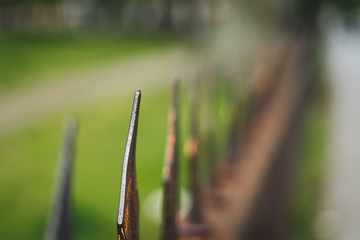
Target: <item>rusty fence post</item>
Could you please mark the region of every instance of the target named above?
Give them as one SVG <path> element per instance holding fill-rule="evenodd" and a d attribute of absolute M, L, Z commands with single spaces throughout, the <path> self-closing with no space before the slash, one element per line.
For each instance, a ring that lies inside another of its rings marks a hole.
<path fill-rule="evenodd" d="M 179 164 L 178 153 L 178 102 L 179 82 L 176 78 L 173 84 L 172 100 L 169 114 L 168 119 L 168 131 L 166 147 L 165 154 L 165 158 L 164 165 L 162 173 L 164 193 L 163 196 L 163 223 L 160 239 L 165 240 L 176 240 L 178 237 L 177 214 L 178 210 L 178 196 L 179 192 L 178 173 Z"/>
<path fill-rule="evenodd" d="M 121 184 L 119 206 L 117 224 L 118 240 L 139 240 L 139 202 L 138 197 L 136 173 L 135 160 L 135 155 L 137 134 L 138 122 L 140 106 L 141 92 L 136 90 L 134 97 L 133 105 L 127 141 L 124 157 L 123 164 Z"/>

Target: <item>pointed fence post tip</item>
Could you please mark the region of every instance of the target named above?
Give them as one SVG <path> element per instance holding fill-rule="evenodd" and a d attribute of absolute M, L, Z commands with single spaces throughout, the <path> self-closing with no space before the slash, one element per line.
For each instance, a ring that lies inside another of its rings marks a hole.
<path fill-rule="evenodd" d="M 118 213 L 117 224 L 118 240 L 139 240 L 139 202 L 138 198 L 137 185 L 135 161 L 136 140 L 137 136 L 138 121 L 141 95 L 141 91 L 137 90 L 134 95 L 133 105 L 128 135 L 124 156 L 122 174 L 120 194 L 119 207 Z"/>

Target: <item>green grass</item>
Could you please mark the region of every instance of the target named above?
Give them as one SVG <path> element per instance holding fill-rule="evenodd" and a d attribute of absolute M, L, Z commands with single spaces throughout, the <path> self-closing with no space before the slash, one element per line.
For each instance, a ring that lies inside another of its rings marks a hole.
<path fill-rule="evenodd" d="M 86 109 L 73 111 L 80 120 L 80 129 L 78 139 L 78 148 L 74 176 L 76 239 L 116 239 L 116 220 L 122 163 L 131 110 L 131 96 L 127 99 L 118 99 L 112 102 Z M 60 115 L 53 118 L 40 120 L 37 125 L 30 126 L 27 130 L 6 137 L 0 140 L 0 191 L 3 195 L 0 200 L 0 207 L 2 214 L 0 221 L 0 239 L 41 239 L 50 200 L 50 196 L 61 137 L 61 127 Z M 168 104 L 168 94 L 165 90 L 150 95 L 144 92 L 141 109 L 137 150 L 137 168 L 141 202 L 148 193 L 161 185 L 161 169 L 163 160 L 166 131 L 166 124 Z M 141 233 L 153 240 L 159 228 L 141 216 Z"/>
<path fill-rule="evenodd" d="M 132 96 L 128 94 L 102 103 L 70 110 L 80 121 L 74 177 L 74 202 L 75 216 L 74 221 L 75 239 L 116 239 L 116 221 L 120 187 L 122 163 L 130 117 L 132 101 Z M 68 109 L 42 117 L 25 128 L 4 135 L 0 134 L 0 239 L 42 239 L 46 219 L 50 205 L 56 165 L 62 138 L 62 118 L 69 113 Z M 179 43 L 174 37 L 147 34 L 99 35 L 92 34 L 84 35 L 62 34 L 64 35 L 39 35 L 9 36 L 0 38 L 0 94 L 13 89 L 39 83 L 56 75 L 88 68 L 94 66 L 105 65 L 109 62 L 121 60 L 126 61 L 134 57 L 170 48 Z M 160 226 L 145 217 L 141 208 L 143 201 L 150 192 L 161 187 L 161 171 L 163 162 L 167 122 L 167 115 L 170 98 L 170 89 L 165 88 L 150 92 L 143 92 L 138 135 L 137 154 L 137 169 L 140 203 L 140 226 L 142 239 L 153 239 L 157 237 Z M 182 127 L 187 125 L 186 106 L 182 105 L 183 118 Z M 187 128 L 184 127 L 181 136 L 181 142 L 185 140 Z M 182 171 L 182 181 L 185 185 L 186 171 Z M 182 101 L 188 100 L 183 94 Z"/>
<path fill-rule="evenodd" d="M 303 130 L 301 134 L 302 145 L 301 145 L 295 181 L 292 193 L 291 209 L 290 213 L 289 230 L 291 240 L 297 240 L 304 239 L 308 240 L 319 239 L 315 234 L 315 220 L 321 207 L 324 188 L 325 174 L 327 159 L 329 122 L 328 117 L 327 107 L 329 100 L 329 86 L 324 75 L 325 73 L 323 66 L 324 59 L 317 56 L 315 74 L 310 83 L 308 105 L 305 112 Z"/>
<path fill-rule="evenodd" d="M 0 38 L 0 91 L 17 87 L 23 84 L 32 84 L 48 76 L 60 75 L 66 72 L 94 66 L 114 60 L 126 60 L 132 57 L 160 50 L 173 45 L 177 42 L 175 38 L 171 36 L 148 34 L 124 34 L 94 33 L 81 35 L 71 34 L 43 35 L 27 35 L 7 36 Z"/>
<path fill-rule="evenodd" d="M 292 204 L 293 208 L 291 213 L 292 215 L 291 235 L 293 240 L 308 239 L 306 240 L 317 239 L 314 234 L 314 229 L 315 219 L 318 213 L 321 202 L 320 202 L 322 195 L 324 171 L 326 164 L 327 125 L 326 114 L 324 110 L 315 105 L 310 107 L 307 114 L 303 136 L 305 143 L 300 156 L 301 161 L 298 165 L 296 182 L 294 187 Z"/>
<path fill-rule="evenodd" d="M 119 196 L 122 163 L 130 117 L 132 101 L 132 96 L 128 95 L 101 103 L 91 107 L 73 110 L 73 114 L 80 120 L 75 169 L 74 175 L 75 239 L 116 239 L 116 220 Z M 0 137 L 0 191 L 3 195 L 0 199 L 0 239 L 41 239 L 45 226 L 46 218 L 49 208 L 56 164 L 62 136 L 62 117 L 65 113 L 61 112 L 44 118 L 22 130 Z M 144 200 L 149 193 L 161 187 L 161 176 L 166 138 L 167 119 L 168 109 L 170 102 L 170 89 L 161 89 L 153 93 L 143 92 L 138 133 L 137 148 L 137 174 L 138 178 L 141 216 L 140 221 L 141 239 L 157 239 L 160 226 L 146 218 L 142 208 Z M 182 146 L 187 133 L 187 126 L 186 96 L 182 95 L 182 125 L 180 152 L 182 154 Z M 182 167 L 181 179 L 184 186 L 187 182 L 185 160 L 182 156 Z"/>

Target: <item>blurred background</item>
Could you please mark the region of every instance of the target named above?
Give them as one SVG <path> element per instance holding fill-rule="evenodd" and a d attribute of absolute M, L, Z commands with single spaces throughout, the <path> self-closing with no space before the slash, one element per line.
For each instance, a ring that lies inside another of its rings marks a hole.
<path fill-rule="evenodd" d="M 294 33 L 308 31 L 314 38 L 314 47 L 308 52 L 311 68 L 306 97 L 307 107 L 302 114 L 303 121 L 296 166 L 292 174 L 292 185 L 286 205 L 288 210 L 284 239 L 360 239 L 360 191 L 357 185 L 360 181 L 360 153 L 359 146 L 360 96 L 357 92 L 360 87 L 360 49 L 359 0 L 274 0 L 268 1 L 224 0 L 0 0 L 0 239 L 42 239 L 45 230 L 46 220 L 51 204 L 57 162 L 61 147 L 63 120 L 68 116 L 74 116 L 80 121 L 73 181 L 74 239 L 115 239 L 122 163 L 130 117 L 133 92 L 138 89 L 143 90 L 137 145 L 137 172 L 140 202 L 140 239 L 157 239 L 160 229 L 161 172 L 165 150 L 167 117 L 171 96 L 171 81 L 175 75 L 181 78 L 180 143 L 182 196 L 185 213 L 189 207 L 187 161 L 185 143 L 190 134 L 190 106 L 189 93 L 195 81 L 200 96 L 199 153 L 201 163 L 201 176 L 205 185 L 209 182 L 210 159 L 225 159 L 228 155 L 236 113 L 244 116 L 253 91 L 262 91 L 264 86 L 254 80 L 284 65 L 276 65 L 293 43 L 291 37 Z"/>

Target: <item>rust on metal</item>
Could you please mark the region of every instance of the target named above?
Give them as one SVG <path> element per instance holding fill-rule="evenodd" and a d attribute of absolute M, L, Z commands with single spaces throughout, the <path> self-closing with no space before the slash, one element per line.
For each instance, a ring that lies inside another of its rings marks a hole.
<path fill-rule="evenodd" d="M 279 74 L 278 85 L 269 99 L 262 107 L 258 109 L 251 123 L 247 126 L 246 133 L 246 142 L 240 143 L 245 150 L 243 154 L 237 155 L 237 158 L 231 166 L 233 173 L 228 181 L 222 181 L 218 189 L 223 197 L 224 204 L 220 207 L 210 201 L 204 213 L 212 231 L 210 239 L 254 239 L 246 236 L 249 225 L 255 212 L 256 204 L 262 191 L 264 191 L 264 187 L 275 158 L 279 150 L 284 150 L 282 144 L 284 140 L 298 108 L 304 96 L 306 81 L 304 67 L 304 62 L 306 58 L 307 40 L 300 36 L 292 45 L 283 70 Z"/>
<path fill-rule="evenodd" d="M 178 79 L 175 79 L 173 87 L 172 100 L 168 120 L 168 131 L 165 155 L 165 161 L 162 174 L 163 174 L 163 183 L 164 187 L 163 202 L 163 226 L 161 236 L 161 240 L 174 240 L 178 238 L 178 233 L 176 217 L 178 210 L 178 194 L 179 190 L 178 181 L 178 117 L 178 95 L 179 83 Z"/>
<path fill-rule="evenodd" d="M 77 121 L 74 119 L 68 119 L 64 125 L 64 136 L 63 145 L 59 162 L 58 171 L 58 177 L 56 183 L 55 194 L 54 199 L 47 222 L 44 239 L 47 240 L 68 240 L 72 239 L 71 223 L 72 207 L 71 200 L 72 196 L 71 191 L 73 166 L 75 151 L 77 127 Z"/>
<path fill-rule="evenodd" d="M 118 240 L 139 240 L 139 205 L 136 174 L 135 159 L 136 142 L 141 95 L 141 91 L 136 91 L 134 97 L 133 105 L 127 141 L 124 157 L 123 164 L 122 174 L 120 195 L 118 216 L 117 220 L 117 224 Z"/>

